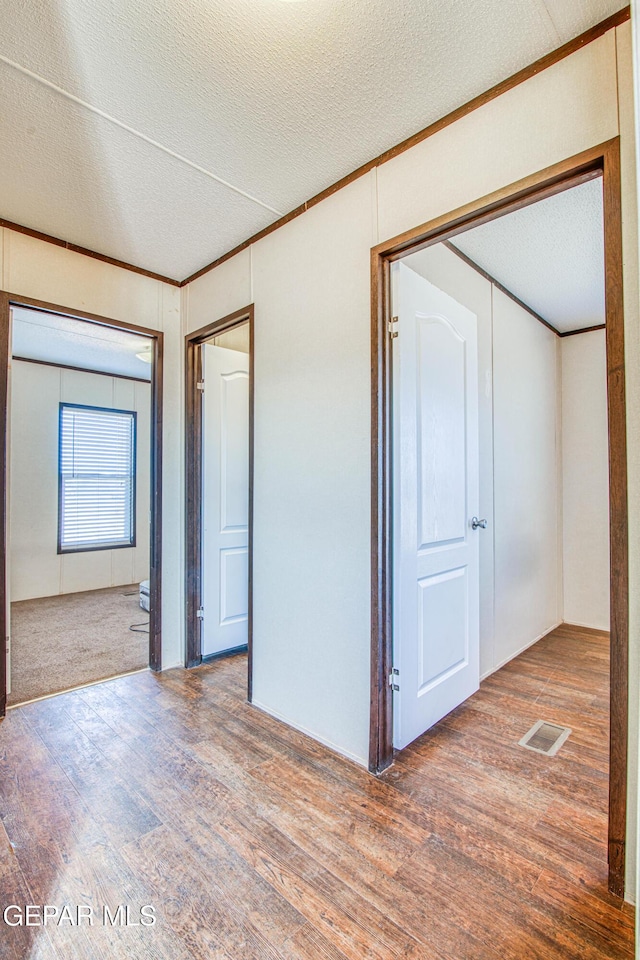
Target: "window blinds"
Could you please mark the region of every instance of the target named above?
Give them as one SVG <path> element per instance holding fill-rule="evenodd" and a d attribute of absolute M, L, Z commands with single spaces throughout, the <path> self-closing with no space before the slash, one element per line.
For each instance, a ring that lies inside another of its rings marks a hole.
<path fill-rule="evenodd" d="M 65 404 L 60 404 L 60 444 L 59 469 L 60 491 L 59 522 L 59 552 L 85 550 L 134 545 L 135 541 L 135 442 L 136 414 L 132 412 Z"/>

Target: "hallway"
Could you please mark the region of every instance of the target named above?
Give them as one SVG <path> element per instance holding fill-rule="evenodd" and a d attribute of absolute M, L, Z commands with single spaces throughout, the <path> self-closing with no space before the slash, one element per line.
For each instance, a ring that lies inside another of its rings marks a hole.
<path fill-rule="evenodd" d="M 132 919 L 146 903 L 155 907 L 156 926 L 17 926 L 4 934 L 0 954 L 3 958 L 165 957 L 169 960 L 278 960 L 419 958 L 423 960 L 600 960 L 633 956 L 633 910 L 610 896 L 606 888 L 608 641 L 606 635 L 561 627 L 484 682 L 479 693 L 408 748 L 381 780 L 245 703 L 246 657 L 224 660 L 195 669 L 131 675 L 12 710 L 0 727 L 0 900 L 5 904 L 90 904 L 96 912 L 129 903 Z M 569 725 L 574 732 L 554 759 L 524 750 L 517 742 L 538 718 Z"/>

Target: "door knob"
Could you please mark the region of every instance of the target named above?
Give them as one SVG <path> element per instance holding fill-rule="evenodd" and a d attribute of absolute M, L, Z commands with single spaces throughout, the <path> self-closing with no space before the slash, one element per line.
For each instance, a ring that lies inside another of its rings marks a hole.
<path fill-rule="evenodd" d="M 485 519 L 479 519 L 474 516 L 471 521 L 471 526 L 474 531 L 479 528 L 486 529 L 488 521 Z"/>

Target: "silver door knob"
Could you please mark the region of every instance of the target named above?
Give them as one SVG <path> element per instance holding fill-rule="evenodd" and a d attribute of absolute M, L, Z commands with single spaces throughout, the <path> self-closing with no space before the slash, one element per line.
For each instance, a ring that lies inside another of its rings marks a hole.
<path fill-rule="evenodd" d="M 486 529 L 488 522 L 486 519 L 480 519 L 474 516 L 471 521 L 471 526 L 474 531 L 479 528 Z"/>

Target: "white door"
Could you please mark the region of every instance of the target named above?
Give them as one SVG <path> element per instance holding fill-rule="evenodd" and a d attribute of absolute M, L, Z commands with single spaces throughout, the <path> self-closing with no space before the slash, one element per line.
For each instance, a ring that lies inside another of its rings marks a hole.
<path fill-rule="evenodd" d="M 202 364 L 204 384 L 202 430 L 203 462 L 202 493 L 202 656 L 206 657 L 245 646 L 248 638 L 248 596 L 249 358 L 248 354 L 204 343 L 202 347 Z"/>
<path fill-rule="evenodd" d="M 393 339 L 393 657 L 394 708 L 394 748 L 405 747 L 479 688 L 479 537 L 482 531 L 471 523 L 479 514 L 477 343 L 477 316 L 400 262 L 392 267 L 393 312 L 398 318 L 398 336 Z"/>

